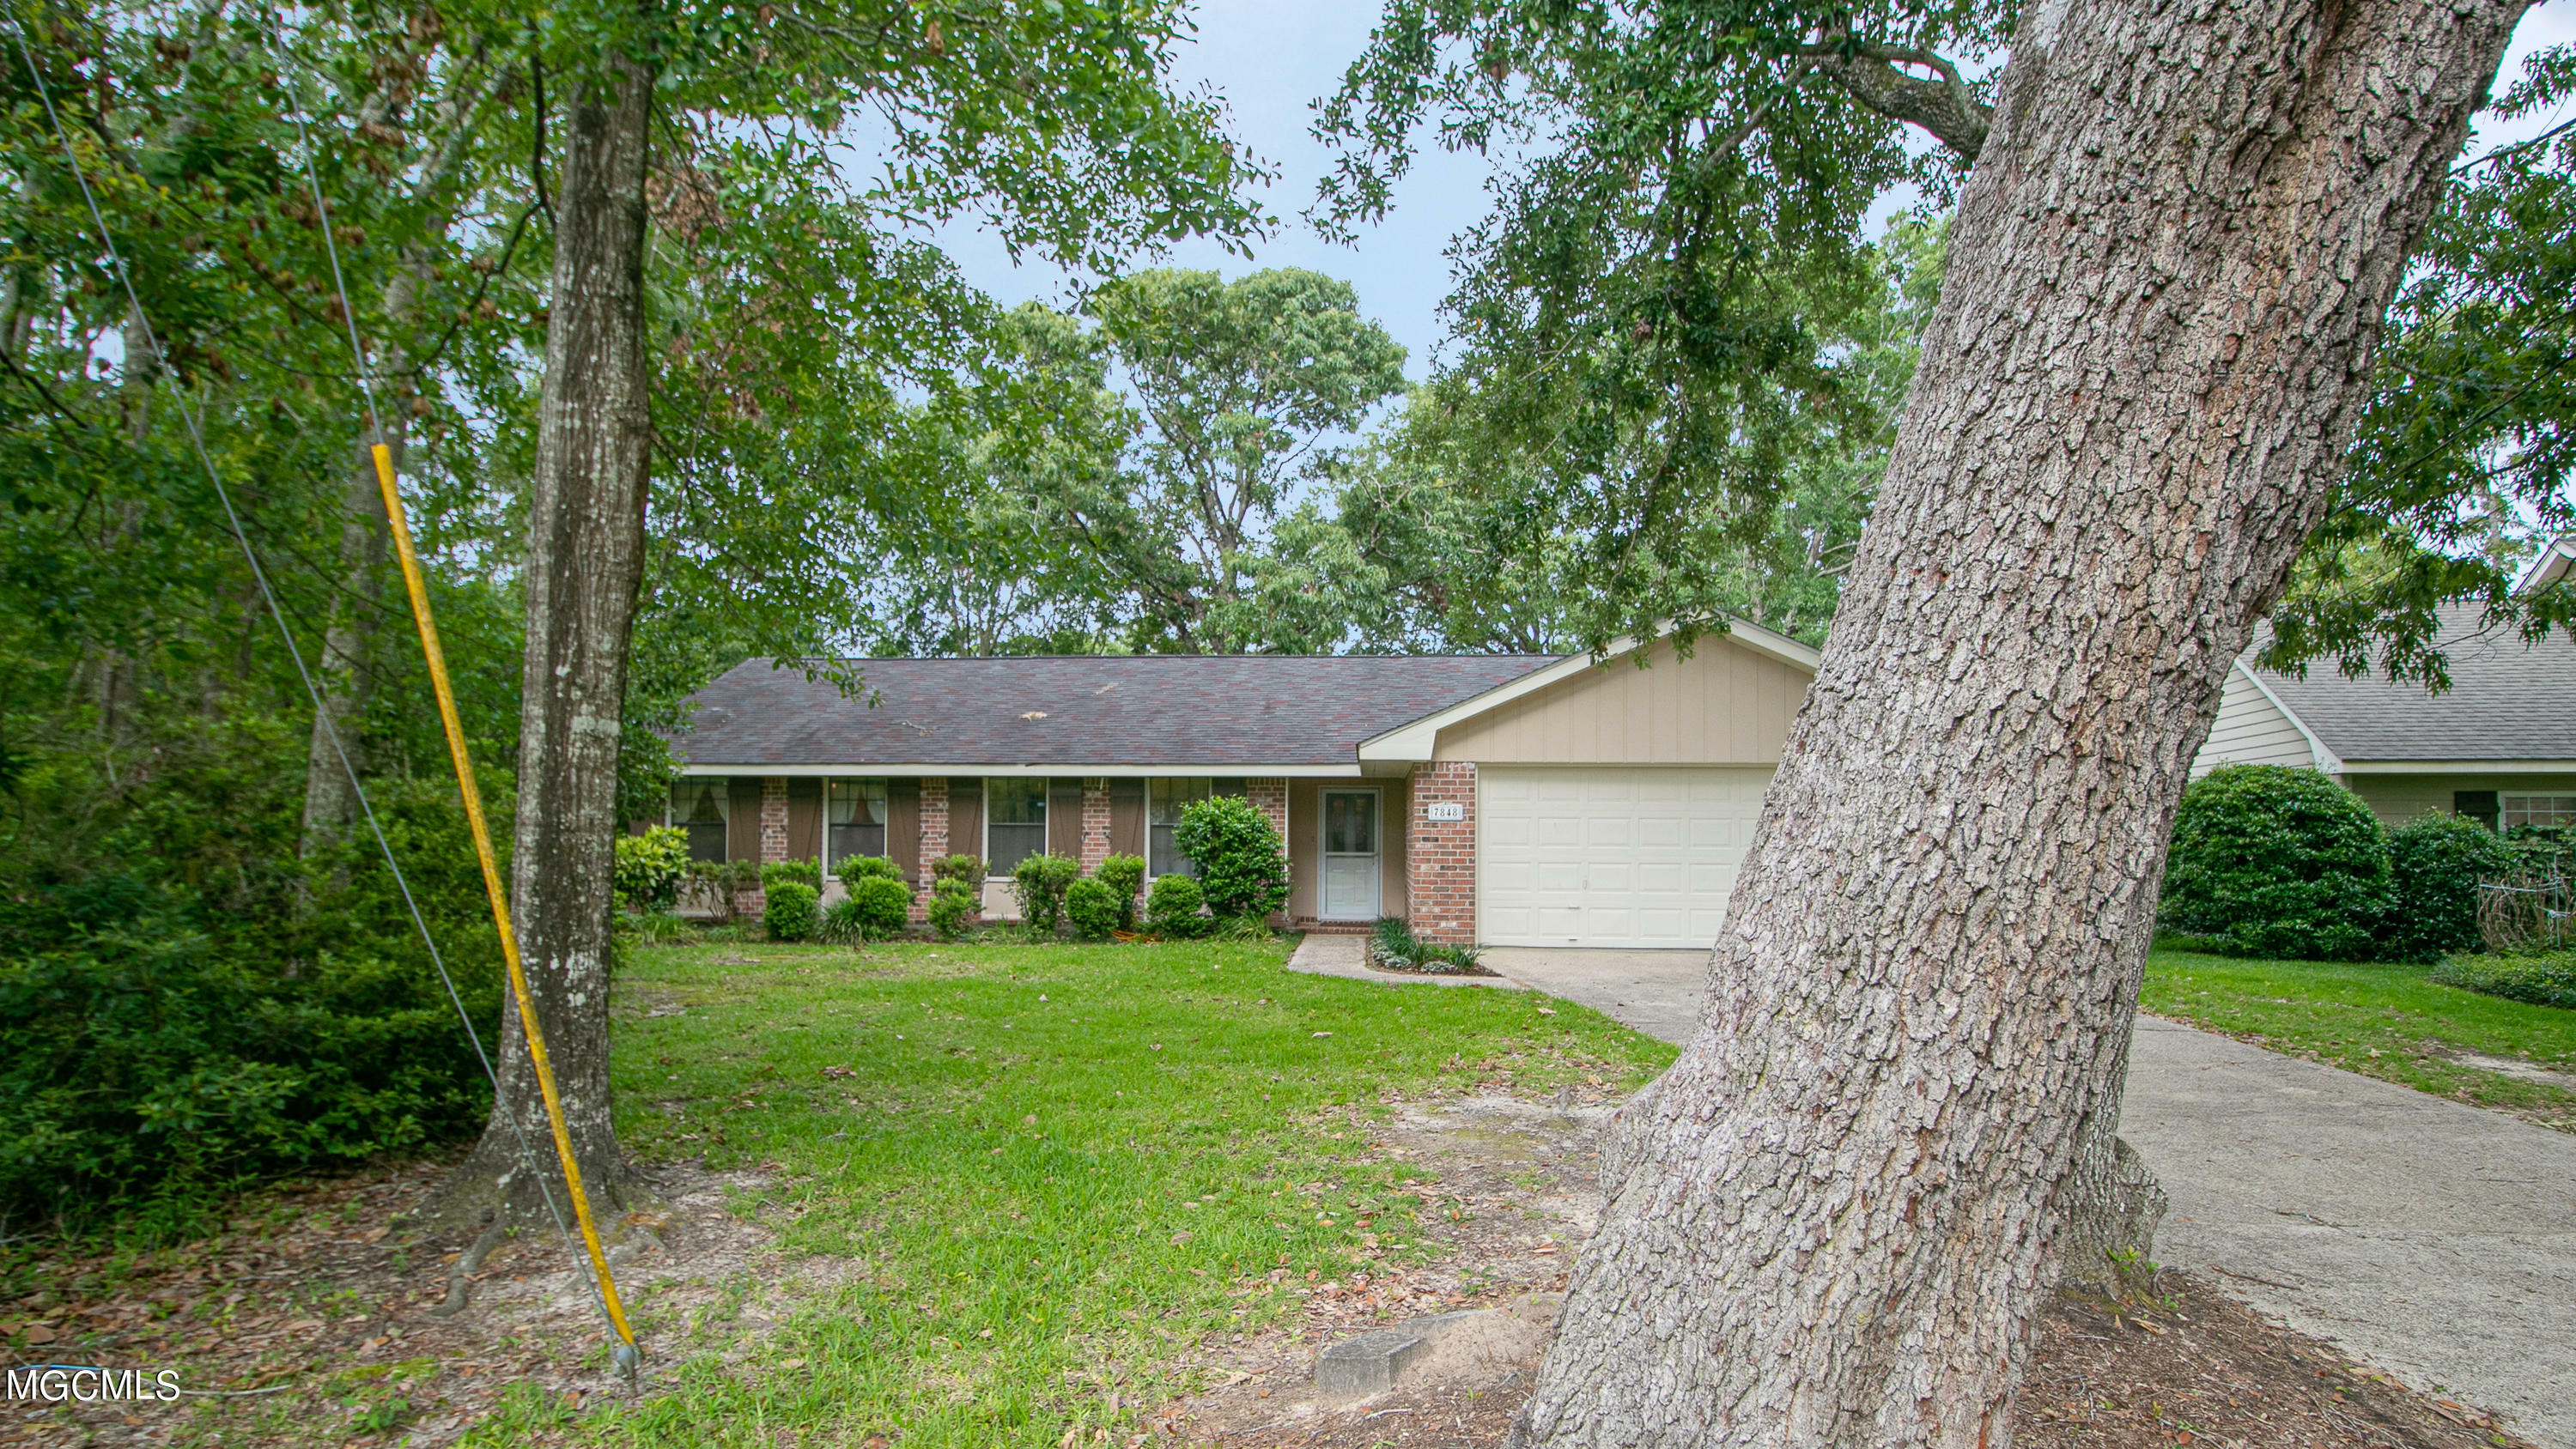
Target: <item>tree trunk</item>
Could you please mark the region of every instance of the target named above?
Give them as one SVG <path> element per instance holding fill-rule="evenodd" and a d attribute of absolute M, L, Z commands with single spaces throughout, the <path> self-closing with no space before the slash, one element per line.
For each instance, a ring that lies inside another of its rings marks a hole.
<path fill-rule="evenodd" d="M 568 106 L 524 584 L 527 628 L 512 890 L 519 942 L 581 1173 L 603 1217 L 627 1202 L 637 1185 L 613 1135 L 609 1081 L 609 967 L 619 739 L 632 625 L 641 577 L 649 459 L 649 424 L 642 285 L 647 218 L 644 192 L 652 79 L 643 65 L 612 62 L 597 85 Z M 517 1014 L 505 1009 L 498 1058 L 504 1103 L 515 1103 L 546 1177 L 560 1182 Z M 448 1205 L 507 1180 L 503 1194 L 517 1212 L 534 1203 L 533 1185 L 511 1171 L 523 1159 L 498 1105 Z"/>
<path fill-rule="evenodd" d="M 2368 380 L 2375 330 L 2523 7 L 2519 0 L 2262 0 L 2183 11 L 2126 0 L 2041 0 L 2025 13 L 1985 147 L 1962 195 L 1943 291 L 1880 499 L 1713 953 L 1704 1023 L 1669 1073 L 1623 1109 L 1605 1164 L 1606 1219 L 1577 1265 L 1562 1327 L 1512 1437 L 1524 1446 L 2005 1444 L 2032 1311 L 2048 1283 L 2054 1198 L 2075 1160 L 2080 1124 L 2110 1106 L 2173 814 L 2230 667 L 2324 508 Z"/>
<path fill-rule="evenodd" d="M 345 486 L 343 527 L 339 550 L 340 587 L 315 665 L 320 700 L 309 739 L 307 787 L 299 852 L 306 856 L 344 840 L 357 821 L 356 792 L 349 773 L 365 771 L 364 742 L 355 726 L 372 686 L 372 652 L 383 571 L 387 556 L 387 521 L 370 448 L 362 442 Z M 404 453 L 405 433 L 398 418 L 380 434 L 399 467 Z"/>

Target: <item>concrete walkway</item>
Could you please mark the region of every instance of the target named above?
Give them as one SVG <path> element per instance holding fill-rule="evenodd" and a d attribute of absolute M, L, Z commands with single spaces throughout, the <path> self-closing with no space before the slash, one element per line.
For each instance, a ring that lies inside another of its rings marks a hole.
<path fill-rule="evenodd" d="M 2552 1449 L 2576 1449 L 2576 1138 L 2501 1115 L 2270 1052 L 2153 1017 L 2141 1017 L 2133 1049 L 2122 1133 L 2146 1158 L 2172 1199 L 2155 1255 L 2170 1266 L 2193 1270 L 2302 1331 L 2329 1340 L 2411 1385 L 2494 1410 L 2522 1435 Z M 1696 1024 L 1706 953 L 1495 949 L 1483 958 L 1491 969 L 1676 1043 Z"/>

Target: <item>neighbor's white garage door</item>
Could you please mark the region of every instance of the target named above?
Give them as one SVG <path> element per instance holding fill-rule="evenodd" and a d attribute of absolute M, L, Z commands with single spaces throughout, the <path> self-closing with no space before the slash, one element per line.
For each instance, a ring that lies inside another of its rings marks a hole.
<path fill-rule="evenodd" d="M 1734 768 L 1486 767 L 1478 771 L 1478 935 L 1493 945 L 1699 948 L 1713 944 L 1773 771 L 1769 767 Z"/>

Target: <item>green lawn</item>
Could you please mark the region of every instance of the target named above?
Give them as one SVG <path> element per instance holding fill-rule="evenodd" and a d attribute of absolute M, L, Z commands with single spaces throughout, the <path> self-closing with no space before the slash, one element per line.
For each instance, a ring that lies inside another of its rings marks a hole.
<path fill-rule="evenodd" d="M 1056 1444 L 1068 1429 L 1102 1427 L 1188 1387 L 1171 1363 L 1189 1341 L 1220 1328 L 1235 1333 L 1288 1311 L 1295 1299 L 1269 1272 L 1336 1277 L 1372 1255 L 1411 1256 L 1408 1169 L 1371 1149 L 1367 1123 L 1391 1097 L 1457 1092 L 1488 1082 L 1539 1095 L 1570 1082 L 1625 1093 L 1660 1071 L 1673 1052 L 1588 1010 L 1517 991 L 1375 985 L 1285 972 L 1285 946 L 1265 943 L 1071 946 L 881 945 L 865 949 L 744 946 L 649 949 L 619 977 L 614 1065 L 623 1139 L 641 1159 L 704 1157 L 711 1167 L 768 1166 L 774 1185 L 753 1210 L 789 1250 L 852 1260 L 853 1270 L 803 1303 L 756 1353 L 737 1362 L 721 1315 L 684 1325 L 643 1294 L 638 1319 L 668 1393 L 584 1417 L 582 1437 L 625 1443 L 857 1443 L 874 1432 L 914 1445 Z M 509 1444 L 562 1421 L 536 1399 L 477 1426 L 467 1443 Z"/>
<path fill-rule="evenodd" d="M 2423 966 L 2238 959 L 2176 951 L 2151 953 L 2141 993 L 2141 1008 L 2284 1052 L 2440 1095 L 2513 1112 L 2576 1132 L 2576 1090 L 2527 1081 L 2451 1060 L 2445 1053 L 2460 1052 L 2576 1069 L 2576 1011 L 2504 1000 L 2430 982 Z"/>

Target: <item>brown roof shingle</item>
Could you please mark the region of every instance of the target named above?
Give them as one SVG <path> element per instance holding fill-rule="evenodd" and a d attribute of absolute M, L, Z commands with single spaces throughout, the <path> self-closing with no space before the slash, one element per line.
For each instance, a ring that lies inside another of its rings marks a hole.
<path fill-rule="evenodd" d="M 674 738 L 675 752 L 696 766 L 1126 766 L 1216 773 L 1258 766 L 1353 765 L 1359 741 L 1470 698 L 1554 662 L 1555 656 L 1200 656 L 1144 655 L 860 660 L 861 697 L 846 697 L 828 681 L 808 681 L 803 668 L 759 658 L 742 663 L 693 695 L 693 728 Z"/>

